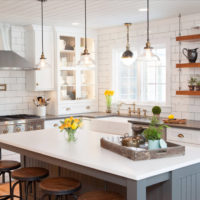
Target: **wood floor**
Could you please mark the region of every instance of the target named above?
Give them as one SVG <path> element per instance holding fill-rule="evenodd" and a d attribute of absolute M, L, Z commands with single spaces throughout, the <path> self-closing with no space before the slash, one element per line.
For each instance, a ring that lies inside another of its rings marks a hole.
<path fill-rule="evenodd" d="M 9 183 L 4 183 L 6 184 L 0 184 L 0 196 L 4 195 L 9 194 L 10 190 L 9 189 Z M 15 195 L 19 195 L 19 189 L 17 185 L 14 193 Z M 18 198 L 13 198 L 16 199 Z"/>

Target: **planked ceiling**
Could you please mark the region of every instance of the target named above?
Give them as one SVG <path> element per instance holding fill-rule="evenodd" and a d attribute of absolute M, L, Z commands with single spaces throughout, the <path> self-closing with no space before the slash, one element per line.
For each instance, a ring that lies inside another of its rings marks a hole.
<path fill-rule="evenodd" d="M 146 12 L 139 12 L 138 9 L 146 7 L 146 0 L 87 0 L 88 4 L 88 26 L 91 28 L 101 28 L 111 26 L 121 25 L 125 22 L 134 22 L 132 23 L 142 22 L 146 20 Z M 72 22 L 78 22 L 81 24 L 78 26 L 83 26 L 84 14 L 84 0 L 48 0 L 45 4 L 44 10 L 45 18 L 45 25 L 50 25 L 71 26 Z M 0 0 L 0 21 L 15 24 L 25 25 L 30 24 L 40 24 L 40 3 L 36 0 Z M 159 19 L 177 16 L 180 12 L 184 15 L 195 13 L 199 12 L 200 4 L 200 0 L 150 0 L 150 15 L 151 19 Z"/>

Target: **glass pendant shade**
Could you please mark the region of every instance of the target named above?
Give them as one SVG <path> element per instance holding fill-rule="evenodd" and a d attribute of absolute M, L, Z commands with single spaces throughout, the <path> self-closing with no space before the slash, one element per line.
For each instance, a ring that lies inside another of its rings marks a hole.
<path fill-rule="evenodd" d="M 151 48 L 145 48 L 144 51 L 144 53 L 137 58 L 137 61 L 144 62 L 159 62 L 160 60 L 158 56 L 154 54 L 153 53 Z"/>
<path fill-rule="evenodd" d="M 42 55 L 39 62 L 36 66 L 36 69 L 41 70 L 47 68 L 51 67 L 50 66 L 49 63 L 48 63 L 46 58 L 45 58 L 43 54 Z"/>
<path fill-rule="evenodd" d="M 93 67 L 95 64 L 95 62 L 92 58 L 89 53 L 87 54 L 83 53 L 81 56 L 80 61 L 79 59 L 78 65 L 84 67 Z"/>

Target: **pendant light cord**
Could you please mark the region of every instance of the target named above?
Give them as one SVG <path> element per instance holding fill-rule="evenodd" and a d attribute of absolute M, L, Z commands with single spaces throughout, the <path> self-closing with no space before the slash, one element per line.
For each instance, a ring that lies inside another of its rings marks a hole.
<path fill-rule="evenodd" d="M 127 24 L 127 44 L 126 49 L 129 50 L 129 24 Z"/>
<path fill-rule="evenodd" d="M 43 0 L 41 0 L 41 19 L 42 33 L 42 54 L 44 54 L 44 50 L 43 39 Z"/>
<path fill-rule="evenodd" d="M 87 9 L 87 4 L 86 0 L 85 1 L 85 50 L 87 50 L 87 13 L 86 15 Z"/>
<path fill-rule="evenodd" d="M 150 41 L 149 36 L 149 0 L 147 0 L 147 42 L 149 42 Z"/>

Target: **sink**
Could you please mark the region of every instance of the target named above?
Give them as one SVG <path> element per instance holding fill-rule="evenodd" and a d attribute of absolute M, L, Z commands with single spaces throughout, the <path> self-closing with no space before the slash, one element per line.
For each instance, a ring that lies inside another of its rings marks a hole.
<path fill-rule="evenodd" d="M 128 133 L 130 135 L 132 135 L 132 124 L 128 123 L 129 119 L 130 120 L 134 118 L 124 117 L 107 117 L 103 118 L 100 118 L 91 120 L 90 128 L 93 132 L 94 131 L 100 132 L 113 134 L 118 135 L 123 135 L 126 133 Z"/>

